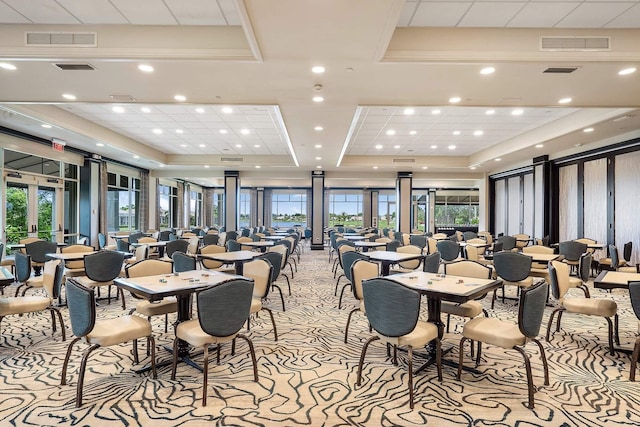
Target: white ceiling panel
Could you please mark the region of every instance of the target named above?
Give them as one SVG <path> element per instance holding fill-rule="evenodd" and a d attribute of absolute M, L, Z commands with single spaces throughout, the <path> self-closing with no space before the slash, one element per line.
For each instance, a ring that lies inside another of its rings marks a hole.
<path fill-rule="evenodd" d="M 54 0 L 2 0 L 8 5 L 27 18 L 32 22 L 38 24 L 79 24 L 81 23 L 68 12 L 58 3 Z"/>
<path fill-rule="evenodd" d="M 134 1 L 128 0 L 110 0 L 119 11 L 131 24 L 142 25 L 174 25 L 178 24 L 177 20 L 171 13 L 162 0 L 138 0 Z"/>
<path fill-rule="evenodd" d="M 633 6 L 633 3 L 613 2 L 606 2 L 604 3 L 583 3 L 574 10 L 568 16 L 558 23 L 558 27 L 571 28 L 598 28 L 603 27 L 608 23 Z M 638 21 L 636 28 L 640 23 Z"/>
<path fill-rule="evenodd" d="M 606 28 L 638 28 L 638 25 L 640 25 L 640 4 L 636 4 L 636 5 L 622 13 L 612 20 L 605 25 Z"/>
<path fill-rule="evenodd" d="M 80 21 L 85 24 L 125 24 L 129 22 L 118 11 L 109 0 L 94 0 L 90 1 L 82 0 L 55 0 Z"/>
<path fill-rule="evenodd" d="M 223 13 L 218 4 L 215 0 L 192 0 L 188 1 L 180 0 L 165 0 L 166 5 L 168 6 L 172 13 L 181 25 L 226 25 L 226 21 L 224 17 Z"/>
<path fill-rule="evenodd" d="M 511 19 L 520 11 L 526 2 L 493 2 L 475 2 L 464 15 L 460 21 L 459 26 L 466 27 L 505 27 Z"/>
<path fill-rule="evenodd" d="M 432 26 L 437 27 L 456 26 L 465 13 L 473 3 L 471 2 L 421 2 L 410 24 L 412 26 Z"/>
<path fill-rule="evenodd" d="M 507 27 L 520 28 L 551 28 L 556 26 L 559 22 L 579 5 L 577 2 L 558 1 L 556 2 L 533 2 L 526 4 L 524 8 L 518 12 L 514 18 L 508 23 Z"/>
<path fill-rule="evenodd" d="M 0 23 L 9 24 L 15 24 L 30 23 L 30 21 L 24 16 L 19 13 L 4 2 L 0 1 Z"/>

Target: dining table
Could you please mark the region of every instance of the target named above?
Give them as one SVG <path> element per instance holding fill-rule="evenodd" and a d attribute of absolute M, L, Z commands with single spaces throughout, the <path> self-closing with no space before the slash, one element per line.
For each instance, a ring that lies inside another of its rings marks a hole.
<path fill-rule="evenodd" d="M 381 264 L 381 276 L 388 276 L 390 271 L 390 266 L 393 264 L 405 261 L 420 259 L 425 256 L 421 253 L 416 254 L 410 253 L 403 253 L 392 251 L 372 251 L 364 253 L 370 260 L 375 261 L 379 261 Z"/>
<path fill-rule="evenodd" d="M 177 302 L 177 323 L 183 322 L 191 318 L 191 295 L 199 290 L 230 280 L 241 277 L 212 270 L 194 270 L 177 273 L 155 275 L 132 278 L 116 278 L 113 283 L 118 287 L 133 293 L 152 302 L 161 300 L 166 297 L 176 296 Z M 186 363 L 200 370 L 203 368 L 190 358 L 189 345 L 184 341 L 180 340 L 178 344 L 178 360 Z M 172 359 L 157 364 L 156 367 L 166 366 L 172 363 Z M 147 372 L 151 366 L 145 366 L 135 372 Z M 173 351 L 168 346 L 168 351 Z"/>

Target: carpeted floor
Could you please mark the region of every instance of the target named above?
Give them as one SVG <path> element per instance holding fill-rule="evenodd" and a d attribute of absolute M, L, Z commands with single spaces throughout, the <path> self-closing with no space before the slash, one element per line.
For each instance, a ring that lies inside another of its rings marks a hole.
<path fill-rule="evenodd" d="M 463 372 L 461 381 L 455 380 L 456 368 L 443 366 L 443 382 L 439 383 L 433 366 L 415 376 L 415 410 L 409 410 L 406 366 L 402 352 L 400 366 L 392 366 L 380 341 L 371 345 L 364 365 L 362 386 L 355 386 L 357 364 L 362 345 L 370 335 L 365 317 L 356 313 L 346 345 L 343 341 L 347 313 L 357 305 L 352 295 L 346 293 L 343 308 L 339 311 L 327 252 L 305 250 L 292 283 L 292 296 L 285 295 L 286 312 L 282 312 L 277 294 L 271 294 L 265 305 L 273 308 L 280 337 L 275 343 L 268 315 L 261 314 L 247 334 L 252 338 L 258 357 L 259 383 L 254 383 L 246 344 L 239 341 L 236 355 L 231 357 L 229 347 L 223 347 L 221 365 L 210 364 L 208 406 L 200 406 L 202 373 L 180 363 L 176 381 L 170 381 L 170 366 L 159 370 L 157 380 L 132 372 L 131 344 L 100 349 L 89 360 L 84 387 L 84 405 L 77 410 L 74 403 L 77 370 L 84 345 L 78 345 L 70 364 L 69 385 L 60 386 L 61 367 L 68 341 L 62 342 L 59 330 L 52 338 L 49 314 L 5 317 L 0 344 L 0 426 L 198 426 L 202 425 L 241 426 L 341 426 L 345 425 L 388 426 L 432 425 L 437 426 L 611 426 L 640 425 L 640 383 L 629 383 L 629 356 L 618 352 L 612 356 L 607 352 L 606 323 L 603 319 L 566 314 L 561 329 L 545 346 L 550 367 L 550 386 L 543 386 L 542 369 L 535 344 L 529 345 L 535 382 L 539 387 L 534 411 L 527 408 L 526 374 L 519 353 L 485 346 L 479 374 Z M 632 347 L 639 325 L 629 305 L 627 292 L 615 291 L 611 294 L 592 289 L 592 298 L 614 298 L 619 305 L 621 346 Z M 518 311 L 511 300 L 491 310 L 489 297 L 483 302 L 490 315 L 516 321 Z M 453 319 L 453 329 L 443 339 L 444 347 L 457 346 L 463 319 Z M 171 344 L 172 336 L 163 332 L 164 319 L 153 319 L 158 345 Z M 112 317 L 124 314 L 118 303 L 98 307 L 98 317 Z M 158 348 L 158 358 L 163 361 L 171 356 L 164 348 Z M 458 354 L 456 347 L 444 357 L 456 362 Z M 72 335 L 66 309 L 62 309 L 68 335 Z M 287 282 L 281 278 L 277 281 L 284 290 Z M 474 366 L 468 354 L 464 364 Z M 544 327 L 551 311 L 550 307 L 545 314 Z"/>

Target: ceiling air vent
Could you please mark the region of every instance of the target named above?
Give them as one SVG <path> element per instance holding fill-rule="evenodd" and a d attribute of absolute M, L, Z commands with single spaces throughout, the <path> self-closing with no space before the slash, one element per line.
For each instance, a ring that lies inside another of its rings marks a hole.
<path fill-rule="evenodd" d="M 223 162 L 243 162 L 243 158 L 239 157 L 221 157 L 220 161 Z"/>
<path fill-rule="evenodd" d="M 541 37 L 540 42 L 540 51 L 606 51 L 610 50 L 610 37 L 559 37 Z"/>
<path fill-rule="evenodd" d="M 53 65 L 61 70 L 66 71 L 88 71 L 95 70 L 95 69 L 91 64 L 85 63 L 55 63 Z"/>
<path fill-rule="evenodd" d="M 391 160 L 394 163 L 415 163 L 416 160 L 411 158 L 395 158 Z"/>
<path fill-rule="evenodd" d="M 84 32 L 80 33 L 72 32 L 26 32 L 25 34 L 26 46 L 44 46 L 67 47 L 97 47 L 97 33 L 93 32 Z"/>
<path fill-rule="evenodd" d="M 542 72 L 545 73 L 553 73 L 566 74 L 571 73 L 577 70 L 577 67 L 549 67 Z"/>

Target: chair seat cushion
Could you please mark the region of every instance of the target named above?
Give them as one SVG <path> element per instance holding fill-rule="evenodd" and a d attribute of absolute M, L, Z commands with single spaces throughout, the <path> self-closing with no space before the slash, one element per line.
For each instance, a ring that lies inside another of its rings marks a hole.
<path fill-rule="evenodd" d="M 84 338 L 88 344 L 98 344 L 101 346 L 110 346 L 130 341 L 136 339 L 151 336 L 151 324 L 144 318 L 137 316 L 122 316 L 115 318 L 96 322 L 93 330 Z"/>
<path fill-rule="evenodd" d="M 150 317 L 160 315 L 177 312 L 177 299 L 174 297 L 168 297 L 156 302 L 152 302 L 145 300 L 138 302 L 136 306 L 136 312 L 144 316 Z"/>
<path fill-rule="evenodd" d="M 193 319 L 179 324 L 176 330 L 176 337 L 187 342 L 192 346 L 197 347 L 203 347 L 207 345 L 229 342 L 234 339 L 237 333 L 226 337 L 218 337 L 212 336 L 203 331 L 199 323 L 198 319 Z"/>
<path fill-rule="evenodd" d="M 0 298 L 0 316 L 5 316 L 9 315 L 34 312 L 41 311 L 50 306 L 51 302 L 50 298 L 42 296 L 26 296 L 22 297 L 6 297 Z"/>
<path fill-rule="evenodd" d="M 517 324 L 500 320 L 496 318 L 482 317 L 477 317 L 465 323 L 463 331 L 463 336 L 469 339 L 486 343 L 504 348 L 511 348 L 517 345 L 523 345 L 526 341 L 526 337 L 521 333 Z"/>
<path fill-rule="evenodd" d="M 614 301 L 606 299 L 586 298 L 565 298 L 562 302 L 563 307 L 569 312 L 598 316 L 611 317 L 615 315 L 617 311 L 617 305 Z"/>
<path fill-rule="evenodd" d="M 473 318 L 479 315 L 482 311 L 482 304 L 477 301 L 469 301 L 465 303 L 459 304 L 446 301 L 441 302 L 441 312 L 444 313 L 464 317 Z"/>
<path fill-rule="evenodd" d="M 509 285 L 522 287 L 527 288 L 532 286 L 533 284 L 533 277 L 529 276 L 523 280 L 516 282 L 512 282 L 504 280 L 503 279 L 503 284 L 505 285 Z"/>
<path fill-rule="evenodd" d="M 438 330 L 435 324 L 421 321 L 418 321 L 416 326 L 413 331 L 408 334 L 398 337 L 389 337 L 379 334 L 380 338 L 382 341 L 390 344 L 404 346 L 421 347 L 438 337 Z"/>

